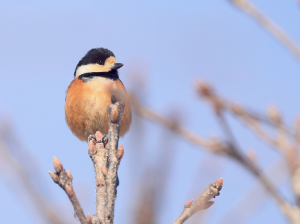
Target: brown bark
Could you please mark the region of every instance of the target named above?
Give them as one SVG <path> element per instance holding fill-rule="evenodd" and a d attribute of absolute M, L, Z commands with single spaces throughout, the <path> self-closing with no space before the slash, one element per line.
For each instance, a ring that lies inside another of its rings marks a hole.
<path fill-rule="evenodd" d="M 75 214 L 78 218 L 81 224 L 87 224 L 85 215 L 76 195 L 74 190 L 72 184 L 73 177 L 70 171 L 65 172 L 65 170 L 61 162 L 60 162 L 55 156 L 53 160 L 55 171 L 57 172 L 54 172 L 48 171 L 50 175 L 54 182 L 60 186 L 66 193 L 74 208 Z"/>
<path fill-rule="evenodd" d="M 122 158 L 124 151 L 122 144 L 118 151 L 118 144 L 120 127 L 120 123 L 122 115 L 124 108 L 124 104 L 119 102 L 110 105 L 108 109 L 109 113 L 110 120 L 108 133 L 109 143 L 108 161 L 109 167 L 108 165 L 107 180 L 106 179 L 107 187 L 107 208 L 106 212 L 105 223 L 113 223 L 114 219 L 114 206 L 117 194 L 116 190 L 117 178 L 117 171 L 120 163 L 120 159 Z"/>
<path fill-rule="evenodd" d="M 209 208 L 214 202 L 209 200 L 219 195 L 219 191 L 222 189 L 223 183 L 223 178 L 220 178 L 208 187 L 198 199 L 193 204 L 193 200 L 190 200 L 185 204 L 183 212 L 173 224 L 181 224 L 185 222 L 186 220 L 199 211 Z"/>

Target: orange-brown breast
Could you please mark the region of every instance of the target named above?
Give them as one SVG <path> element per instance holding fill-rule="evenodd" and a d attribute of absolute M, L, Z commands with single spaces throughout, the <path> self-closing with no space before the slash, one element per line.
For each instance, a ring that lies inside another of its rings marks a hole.
<path fill-rule="evenodd" d="M 112 91 L 119 94 L 125 98 L 125 108 L 121 119 L 120 136 L 124 136 L 127 131 L 128 131 L 131 124 L 132 117 L 130 104 L 128 100 L 126 91 L 122 83 L 119 79 L 115 81 L 101 77 L 96 77 L 87 82 L 84 82 L 80 79 L 76 78 L 68 87 L 65 105 L 65 118 L 68 125 L 72 132 L 82 141 L 87 141 L 89 135 L 93 135 L 97 130 L 104 134 L 108 133 L 109 118 L 108 113 L 108 107 L 111 103 L 111 95 Z"/>

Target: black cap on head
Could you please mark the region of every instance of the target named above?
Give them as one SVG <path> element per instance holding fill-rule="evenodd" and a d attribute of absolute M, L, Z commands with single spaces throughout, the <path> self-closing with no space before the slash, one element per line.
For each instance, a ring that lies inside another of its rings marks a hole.
<path fill-rule="evenodd" d="M 80 60 L 76 67 L 77 68 L 82 65 L 92 64 L 96 64 L 104 65 L 106 59 L 112 56 L 115 57 L 115 55 L 110 50 L 103 48 L 94 48 L 87 52 L 85 56 Z"/>

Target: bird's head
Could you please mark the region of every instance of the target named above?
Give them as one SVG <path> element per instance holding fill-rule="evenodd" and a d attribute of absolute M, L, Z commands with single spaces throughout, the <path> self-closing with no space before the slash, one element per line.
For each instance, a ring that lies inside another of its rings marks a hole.
<path fill-rule="evenodd" d="M 118 69 L 124 65 L 120 63 L 117 63 L 115 56 L 110 50 L 103 48 L 94 48 L 87 52 L 85 56 L 79 61 L 76 67 L 74 74 L 74 78 L 85 76 L 87 77 L 98 76 L 102 76 L 110 78 L 118 78 L 118 73 L 117 69 Z"/>

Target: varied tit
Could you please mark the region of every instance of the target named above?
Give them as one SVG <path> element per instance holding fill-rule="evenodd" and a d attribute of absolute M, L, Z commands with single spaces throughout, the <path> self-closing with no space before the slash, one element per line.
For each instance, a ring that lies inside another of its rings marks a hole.
<path fill-rule="evenodd" d="M 118 98 L 122 98 L 125 103 L 125 107 L 122 115 L 120 129 L 120 136 L 124 136 L 131 124 L 132 118 L 131 108 L 124 85 L 119 78 L 118 69 L 124 65 L 117 62 L 114 54 L 110 50 L 102 48 L 96 48 L 90 50 L 79 62 L 76 67 L 74 75 L 74 79 L 69 86 L 66 93 L 65 110 L 65 117 L 67 124 L 73 133 L 82 141 L 88 141 L 88 137 L 95 134 L 96 131 L 100 131 L 103 134 L 108 134 L 109 118 L 108 111 L 108 107 L 111 103 L 111 95 L 113 94 Z"/>

